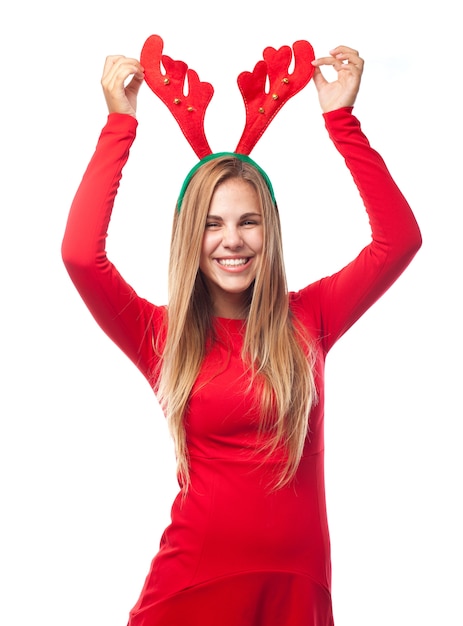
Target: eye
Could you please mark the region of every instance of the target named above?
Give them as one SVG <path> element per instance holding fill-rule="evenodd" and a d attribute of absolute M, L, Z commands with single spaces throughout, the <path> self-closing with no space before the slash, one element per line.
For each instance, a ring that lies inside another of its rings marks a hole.
<path fill-rule="evenodd" d="M 205 227 L 206 229 L 211 230 L 218 229 L 220 226 L 221 225 L 217 222 L 211 221 L 207 221 Z"/>
<path fill-rule="evenodd" d="M 244 227 L 252 227 L 260 225 L 260 223 L 259 219 L 253 218 L 247 218 L 241 222 L 241 225 Z"/>

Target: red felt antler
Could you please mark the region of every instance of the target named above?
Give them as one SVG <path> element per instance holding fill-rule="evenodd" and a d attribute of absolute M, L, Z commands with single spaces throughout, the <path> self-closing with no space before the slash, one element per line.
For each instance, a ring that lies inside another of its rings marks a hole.
<path fill-rule="evenodd" d="M 255 145 L 277 113 L 288 100 L 306 86 L 312 77 L 315 69 L 311 62 L 315 58 L 313 48 L 309 42 L 302 40 L 293 43 L 294 57 L 294 70 L 290 75 L 289 68 L 292 58 L 292 48 L 286 45 L 277 50 L 268 46 L 263 53 L 264 60 L 259 61 L 252 72 L 242 72 L 238 77 L 238 85 L 243 98 L 246 110 L 245 128 L 235 151 L 240 154 L 249 155 Z M 152 35 L 146 41 L 142 49 L 140 60 L 144 68 L 146 82 L 151 89 L 167 106 L 177 121 L 183 133 L 200 159 L 212 153 L 204 132 L 204 119 L 206 110 L 214 91 L 212 85 L 206 82 L 201 82 L 196 72 L 188 68 L 187 64 L 181 61 L 175 61 L 163 54 L 163 40 L 157 35 Z M 188 80 L 188 95 L 184 94 L 186 76 Z M 165 69 L 165 75 L 161 70 L 161 62 Z M 265 91 L 268 77 L 269 91 Z"/>
<path fill-rule="evenodd" d="M 173 115 L 197 156 L 201 159 L 212 152 L 207 141 L 204 130 L 204 120 L 206 109 L 212 97 L 214 91 L 212 85 L 206 82 L 201 82 L 196 72 L 188 68 L 187 64 L 181 61 L 175 61 L 166 55 L 162 55 L 163 41 L 158 35 L 152 35 L 146 41 L 142 49 L 140 60 L 144 69 L 146 82 L 151 89 L 166 105 Z M 188 79 L 188 94 L 184 95 L 186 75 Z M 165 69 L 165 75 L 161 71 L 161 61 Z"/>
<path fill-rule="evenodd" d="M 269 46 L 263 51 L 264 60 L 257 63 L 253 72 L 243 72 L 238 77 L 238 85 L 244 101 L 246 110 L 246 117 L 245 128 L 235 152 L 248 155 L 277 113 L 288 100 L 306 86 L 312 77 L 315 69 L 311 62 L 315 57 L 313 49 L 309 42 L 301 40 L 293 44 L 295 62 L 293 71 L 290 75 L 288 72 L 292 57 L 292 49 L 288 46 L 284 46 L 277 50 Z M 269 80 L 269 92 L 265 91 L 267 76 Z"/>

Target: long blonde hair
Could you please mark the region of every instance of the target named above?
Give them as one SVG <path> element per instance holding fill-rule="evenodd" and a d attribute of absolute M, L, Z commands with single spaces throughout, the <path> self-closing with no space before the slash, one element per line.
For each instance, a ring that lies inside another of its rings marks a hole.
<path fill-rule="evenodd" d="M 276 489 L 291 481 L 298 467 L 307 435 L 310 409 L 316 400 L 316 391 L 313 373 L 313 349 L 309 340 L 291 317 L 283 258 L 280 219 L 266 183 L 255 167 L 234 157 L 222 156 L 203 164 L 193 176 L 183 198 L 181 210 L 176 209 L 173 224 L 169 270 L 169 297 L 166 341 L 162 350 L 162 362 L 156 392 L 167 417 L 169 427 L 175 443 L 179 476 L 186 490 L 189 483 L 189 467 L 184 418 L 192 388 L 199 372 L 212 326 L 212 305 L 206 285 L 199 268 L 201 250 L 207 215 L 213 194 L 218 185 L 231 178 L 240 178 L 250 183 L 257 191 L 263 217 L 263 243 L 262 260 L 253 285 L 250 289 L 248 309 L 245 313 L 247 320 L 242 357 L 250 368 L 252 381 L 258 383 L 261 394 L 261 431 L 270 429 L 272 434 L 263 445 L 270 455 L 283 445 L 286 450 L 286 463 L 273 485 Z"/>

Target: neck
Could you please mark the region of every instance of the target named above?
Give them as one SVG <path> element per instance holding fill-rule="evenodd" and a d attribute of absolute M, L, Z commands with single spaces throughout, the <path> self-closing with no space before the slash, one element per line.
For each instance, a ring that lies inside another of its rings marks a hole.
<path fill-rule="evenodd" d="M 230 293 L 221 294 L 219 297 L 212 297 L 213 316 L 232 319 L 246 319 L 248 314 L 249 302 L 248 293 L 243 293 L 236 294 Z"/>

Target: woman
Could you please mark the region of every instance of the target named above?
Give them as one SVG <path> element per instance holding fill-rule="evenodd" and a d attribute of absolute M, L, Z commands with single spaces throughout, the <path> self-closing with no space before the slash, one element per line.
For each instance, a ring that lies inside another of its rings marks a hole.
<path fill-rule="evenodd" d="M 180 491 L 172 507 L 172 522 L 166 529 L 139 599 L 130 616 L 130 626 L 332 626 L 330 546 L 325 504 L 323 457 L 324 358 L 335 342 L 385 291 L 405 269 L 421 245 L 420 232 L 412 212 L 379 155 L 370 146 L 352 112 L 364 65 L 356 50 L 340 45 L 328 56 L 314 60 L 314 79 L 328 134 L 347 163 L 365 205 L 372 230 L 372 240 L 347 267 L 295 293 L 287 293 L 283 261 L 279 217 L 270 181 L 256 163 L 230 155 L 208 159 L 188 176 L 175 210 L 171 247 L 168 307 L 156 306 L 137 296 L 104 254 L 106 233 L 123 167 L 136 134 L 136 97 L 144 78 L 140 62 L 121 56 L 107 57 L 102 80 L 109 117 L 71 208 L 62 249 L 64 262 L 75 285 L 97 322 L 142 372 L 156 392 L 166 414 L 176 446 Z M 321 68 L 333 65 L 338 79 L 328 83 Z"/>

